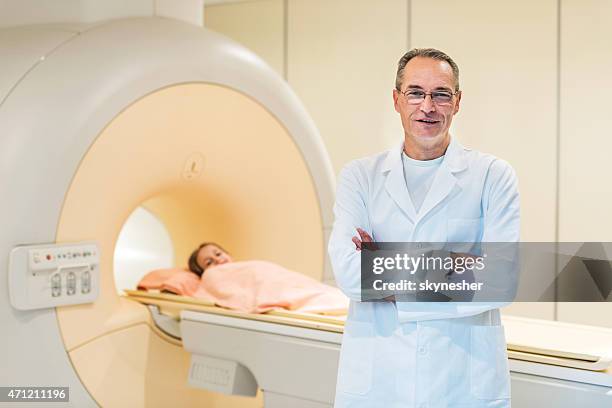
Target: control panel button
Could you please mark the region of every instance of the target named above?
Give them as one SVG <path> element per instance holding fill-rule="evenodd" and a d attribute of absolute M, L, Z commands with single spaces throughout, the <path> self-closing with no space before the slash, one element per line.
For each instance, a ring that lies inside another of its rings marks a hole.
<path fill-rule="evenodd" d="M 67 295 L 74 295 L 76 291 L 76 276 L 74 272 L 69 272 L 66 277 L 66 289 Z"/>
<path fill-rule="evenodd" d="M 91 275 L 89 271 L 84 271 L 81 276 L 81 293 L 89 293 L 91 289 Z"/>
<path fill-rule="evenodd" d="M 61 295 L 61 277 L 58 273 L 51 275 L 51 289 L 52 297 L 57 297 Z"/>

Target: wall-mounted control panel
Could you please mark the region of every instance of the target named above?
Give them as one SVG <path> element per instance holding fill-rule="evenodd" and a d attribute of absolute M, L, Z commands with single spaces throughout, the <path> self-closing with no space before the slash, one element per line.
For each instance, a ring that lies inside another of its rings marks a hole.
<path fill-rule="evenodd" d="M 94 302 L 99 292 L 99 275 L 100 251 L 97 243 L 88 241 L 75 243 L 30 245 L 17 246 L 11 252 L 9 262 L 9 292 L 11 303 L 16 309 L 23 310 L 37 309 Z"/>

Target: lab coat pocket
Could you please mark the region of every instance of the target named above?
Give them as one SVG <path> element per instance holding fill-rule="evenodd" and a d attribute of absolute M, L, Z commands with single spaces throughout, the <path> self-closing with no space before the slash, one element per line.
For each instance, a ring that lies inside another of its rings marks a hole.
<path fill-rule="evenodd" d="M 453 218 L 447 220 L 447 242 L 464 242 L 471 243 L 480 241 L 482 225 L 482 218 L 460 218 L 451 219 Z"/>
<path fill-rule="evenodd" d="M 510 398 L 510 380 L 508 363 L 506 349 L 506 345 L 503 326 L 473 326 L 471 329 L 471 342 L 470 373 L 471 391 L 474 397 L 478 399 L 505 399 Z"/>
<path fill-rule="evenodd" d="M 372 387 L 373 373 L 373 353 L 374 331 L 372 324 L 367 322 L 346 321 L 345 326 L 341 349 L 338 376 L 337 391 L 350 394 L 363 395 L 369 392 Z"/>

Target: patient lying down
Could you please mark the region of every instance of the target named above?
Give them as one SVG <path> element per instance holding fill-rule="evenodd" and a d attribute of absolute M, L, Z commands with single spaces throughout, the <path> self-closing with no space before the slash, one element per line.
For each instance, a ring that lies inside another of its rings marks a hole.
<path fill-rule="evenodd" d="M 345 313 L 348 306 L 348 298 L 338 289 L 320 282 L 314 279 L 271 262 L 257 260 L 235 262 L 223 248 L 213 243 L 204 243 L 194 250 L 188 261 L 189 269 L 171 269 L 152 271 L 140 281 L 137 288 L 147 290 L 154 289 L 171 292 L 180 295 L 189 296 L 213 302 L 219 306 L 250 313 L 263 313 L 270 310 L 283 309 L 311 313 L 333 314 Z"/>

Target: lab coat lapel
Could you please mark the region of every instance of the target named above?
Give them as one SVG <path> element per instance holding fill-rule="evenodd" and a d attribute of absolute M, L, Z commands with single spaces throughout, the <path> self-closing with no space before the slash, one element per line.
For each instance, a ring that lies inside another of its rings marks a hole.
<path fill-rule="evenodd" d="M 444 159 L 439 168 L 435 176 L 431 187 L 426 196 L 422 206 L 419 212 L 417 221 L 424 218 L 430 212 L 439 204 L 453 193 L 457 189 L 462 188 L 458 184 L 458 179 L 454 174 L 467 169 L 467 161 L 464 155 L 464 148 L 453 137 L 446 151 Z"/>
<path fill-rule="evenodd" d="M 435 176 L 430 189 L 426 196 L 419 213 L 419 219 L 423 218 L 433 209 L 448 196 L 451 194 L 457 183 L 457 179 L 448 168 L 442 163 Z"/>
<path fill-rule="evenodd" d="M 401 152 L 403 149 L 403 141 L 400 148 L 400 149 L 395 148 L 389 151 L 386 160 L 383 171 L 388 171 L 385 183 L 385 189 L 395 202 L 410 220 L 413 224 L 417 218 L 415 209 L 407 189 L 403 171 L 403 166 L 401 158 Z"/>

